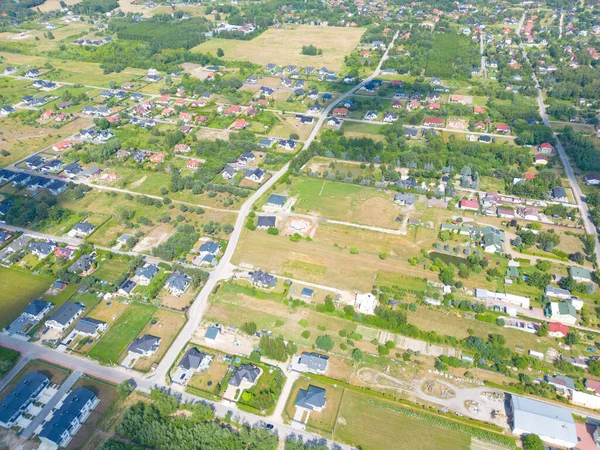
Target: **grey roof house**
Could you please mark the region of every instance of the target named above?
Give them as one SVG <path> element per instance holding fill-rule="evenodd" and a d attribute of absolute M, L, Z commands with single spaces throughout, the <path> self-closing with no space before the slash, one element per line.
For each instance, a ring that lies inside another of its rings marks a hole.
<path fill-rule="evenodd" d="M 302 389 L 299 390 L 296 398 L 295 405 L 296 407 L 304 409 L 311 411 L 322 411 L 326 404 L 326 390 L 322 388 L 313 385 L 309 385 L 306 390 Z"/>
<path fill-rule="evenodd" d="M 161 338 L 154 336 L 146 334 L 140 338 L 135 339 L 128 348 L 129 352 L 144 356 L 148 356 L 154 354 L 157 350 L 161 342 Z"/>
<path fill-rule="evenodd" d="M 266 288 L 270 288 L 275 286 L 276 280 L 274 276 L 260 270 L 249 273 L 250 279 L 252 283 L 260 287 Z"/>
<path fill-rule="evenodd" d="M 6 395 L 0 404 L 0 426 L 7 428 L 11 428 L 14 424 L 34 401 L 38 398 L 41 392 L 49 385 L 50 381 L 47 376 L 35 371 L 26 374 L 13 389 L 13 390 Z"/>
<path fill-rule="evenodd" d="M 243 364 L 238 367 L 234 369 L 230 377 L 229 381 L 229 385 L 233 386 L 238 387 L 244 382 L 248 383 L 252 386 L 256 381 L 260 374 L 260 369 L 257 367 L 250 364 Z"/>
<path fill-rule="evenodd" d="M 165 285 L 172 295 L 179 296 L 183 294 L 187 289 L 191 283 L 191 279 L 187 275 L 183 273 L 174 272 L 168 279 Z"/>
<path fill-rule="evenodd" d="M 46 322 L 46 326 L 63 331 L 84 311 L 83 307 L 75 303 L 71 302 L 66 302 L 58 308 Z"/>

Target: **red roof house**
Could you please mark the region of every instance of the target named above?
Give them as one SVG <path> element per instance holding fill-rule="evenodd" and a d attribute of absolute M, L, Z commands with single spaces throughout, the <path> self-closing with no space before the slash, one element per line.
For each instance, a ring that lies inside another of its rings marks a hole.
<path fill-rule="evenodd" d="M 562 338 L 566 336 L 569 332 L 569 329 L 567 325 L 560 323 L 556 322 L 553 322 L 549 323 L 549 336 Z"/>
<path fill-rule="evenodd" d="M 467 200 L 469 199 L 462 199 L 460 203 L 460 207 L 461 209 L 477 211 L 479 210 L 479 206 L 478 201 L 477 199 L 473 199 Z"/>

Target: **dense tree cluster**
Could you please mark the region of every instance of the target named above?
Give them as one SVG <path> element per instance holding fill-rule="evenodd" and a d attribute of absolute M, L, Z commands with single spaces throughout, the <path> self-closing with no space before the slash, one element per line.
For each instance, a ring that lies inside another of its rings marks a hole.
<path fill-rule="evenodd" d="M 153 255 L 158 257 L 164 260 L 171 261 L 188 252 L 197 241 L 200 235 L 194 228 L 192 225 L 182 224 L 177 227 L 176 233 L 171 236 L 163 243 L 152 249 Z"/>
<path fill-rule="evenodd" d="M 141 41 L 149 43 L 155 47 L 177 49 L 183 48 L 187 50 L 201 43 L 206 39 L 205 32 L 209 31 L 211 25 L 205 18 L 196 18 L 178 21 L 170 15 L 162 14 L 140 22 L 137 22 L 132 19 L 116 19 L 111 21 L 109 27 L 111 31 L 116 32 L 119 39 L 128 40 Z"/>
<path fill-rule="evenodd" d="M 273 450 L 277 448 L 278 441 L 276 436 L 262 427 L 251 428 L 246 426 L 235 429 L 217 421 L 210 421 L 214 415 L 210 407 L 199 404 L 195 405 L 190 418 L 183 415 L 170 415 L 177 411 L 178 406 L 177 402 L 162 401 L 154 404 L 138 403 L 127 410 L 121 422 L 117 427 L 117 433 L 132 442 L 125 447 L 113 439 L 103 446 L 103 450 L 119 450 L 125 448 L 152 448 L 160 450 L 205 449 L 218 450 L 243 450 L 251 448 L 255 450 Z"/>

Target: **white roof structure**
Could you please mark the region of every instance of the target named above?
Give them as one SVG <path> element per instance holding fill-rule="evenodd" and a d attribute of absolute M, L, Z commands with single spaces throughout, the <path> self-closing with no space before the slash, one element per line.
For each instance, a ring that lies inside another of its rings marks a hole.
<path fill-rule="evenodd" d="M 512 424 L 512 432 L 519 435 L 526 434 L 536 434 L 544 441 L 551 444 L 570 448 L 574 447 L 578 444 L 578 440 L 575 423 L 571 412 L 566 408 L 520 396 L 512 395 L 511 400 L 511 408 L 513 417 Z"/>
<path fill-rule="evenodd" d="M 360 313 L 373 315 L 378 302 L 376 297 L 372 293 L 360 294 L 357 293 L 355 299 L 355 306 Z"/>

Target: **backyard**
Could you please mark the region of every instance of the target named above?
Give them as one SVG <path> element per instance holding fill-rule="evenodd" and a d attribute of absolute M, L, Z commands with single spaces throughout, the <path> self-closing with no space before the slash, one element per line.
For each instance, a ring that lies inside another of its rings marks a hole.
<path fill-rule="evenodd" d="M 3 288 L 0 292 L 0 328 L 9 324 L 20 315 L 22 311 L 31 301 L 41 297 L 44 292 L 48 289 L 53 280 L 49 278 L 34 275 L 30 272 L 16 268 L 10 268 L 0 267 L 0 284 Z"/>
<path fill-rule="evenodd" d="M 125 350 L 131 341 L 136 338 L 151 318 L 157 309 L 156 306 L 134 302 L 125 311 L 115 322 L 93 348 L 89 353 L 90 357 L 97 360 L 103 364 L 111 365 L 117 363 L 121 355 Z"/>

